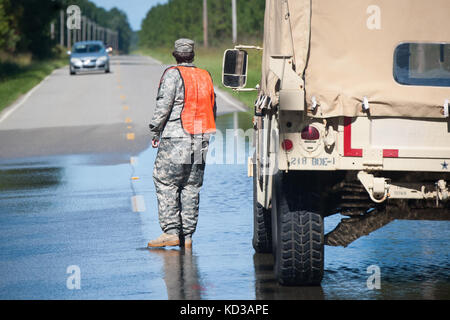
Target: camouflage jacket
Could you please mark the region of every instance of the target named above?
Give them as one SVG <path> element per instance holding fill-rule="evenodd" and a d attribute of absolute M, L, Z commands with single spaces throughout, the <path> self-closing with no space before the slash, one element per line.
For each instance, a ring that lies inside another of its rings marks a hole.
<path fill-rule="evenodd" d="M 156 105 L 154 112 L 153 117 L 149 126 L 152 134 L 152 139 L 160 140 L 159 138 L 189 138 L 192 136 L 183 129 L 181 121 L 181 114 L 184 104 L 184 89 L 183 80 L 178 70 L 174 69 L 170 69 L 163 74 L 157 96 Z M 183 63 L 179 66 L 194 66 L 193 64 Z M 214 115 L 216 118 L 216 103 L 214 106 Z"/>

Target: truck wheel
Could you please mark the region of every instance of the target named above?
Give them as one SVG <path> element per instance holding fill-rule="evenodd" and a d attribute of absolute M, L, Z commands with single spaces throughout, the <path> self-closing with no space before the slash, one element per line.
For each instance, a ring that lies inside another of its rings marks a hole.
<path fill-rule="evenodd" d="M 272 239 L 271 216 L 271 212 L 258 203 L 257 198 L 257 186 L 256 165 L 253 165 L 253 216 L 254 214 L 253 242 L 252 240 L 253 247 L 257 253 L 268 253 L 272 252 Z"/>
<path fill-rule="evenodd" d="M 275 263 L 274 267 L 275 275 L 281 285 L 297 286 L 320 285 L 323 276 L 324 266 L 324 248 L 323 217 L 317 211 L 313 211 L 315 206 L 310 203 L 315 202 L 314 195 L 311 191 L 303 190 L 302 185 L 303 181 L 296 179 L 289 179 L 289 174 L 279 173 L 274 178 L 274 185 L 272 201 L 272 216 L 274 239 L 274 257 Z"/>

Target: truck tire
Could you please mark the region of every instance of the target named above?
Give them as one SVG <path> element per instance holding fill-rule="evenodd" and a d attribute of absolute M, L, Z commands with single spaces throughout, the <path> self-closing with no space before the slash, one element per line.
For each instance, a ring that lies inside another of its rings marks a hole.
<path fill-rule="evenodd" d="M 256 165 L 253 165 L 253 213 L 254 217 L 253 232 L 253 240 L 252 242 L 254 250 L 258 253 L 272 253 L 272 237 L 271 216 L 271 212 L 265 208 L 257 202 L 257 186 Z"/>
<path fill-rule="evenodd" d="M 289 174 L 283 173 L 278 173 L 274 178 L 274 185 L 272 201 L 272 231 L 274 235 L 274 258 L 275 262 L 274 267 L 275 276 L 281 285 L 294 286 L 305 286 L 320 285 L 323 277 L 324 267 L 324 242 L 323 219 L 320 213 L 313 211 L 315 206 L 310 203 L 315 201 L 313 192 L 306 190 L 301 186 L 302 182 L 296 179 L 288 179 Z"/>

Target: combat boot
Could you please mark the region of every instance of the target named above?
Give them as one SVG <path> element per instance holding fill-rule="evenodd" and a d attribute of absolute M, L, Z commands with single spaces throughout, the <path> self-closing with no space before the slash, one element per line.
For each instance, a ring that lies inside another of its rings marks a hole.
<path fill-rule="evenodd" d="M 164 233 L 156 239 L 152 240 L 148 243 L 148 247 L 150 248 L 157 247 L 174 246 L 178 246 L 180 243 L 179 236 L 175 234 L 175 235 Z"/>

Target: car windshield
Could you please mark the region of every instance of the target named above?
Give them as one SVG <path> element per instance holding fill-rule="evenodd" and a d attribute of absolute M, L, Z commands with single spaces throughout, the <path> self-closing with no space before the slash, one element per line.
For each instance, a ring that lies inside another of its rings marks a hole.
<path fill-rule="evenodd" d="M 102 49 L 102 45 L 98 44 L 80 44 L 75 46 L 74 51 L 76 53 L 93 53 L 100 52 Z"/>

